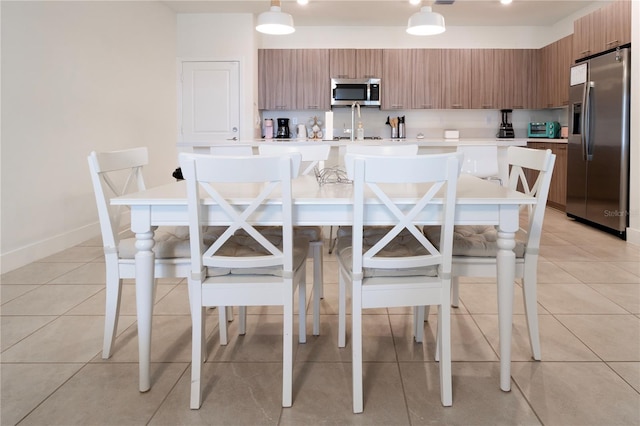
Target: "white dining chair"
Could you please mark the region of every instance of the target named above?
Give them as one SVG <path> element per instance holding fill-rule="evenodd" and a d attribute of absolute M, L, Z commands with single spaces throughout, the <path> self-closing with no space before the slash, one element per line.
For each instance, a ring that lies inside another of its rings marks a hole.
<path fill-rule="evenodd" d="M 542 229 L 551 179 L 556 156 L 549 150 L 538 150 L 521 147 L 509 147 L 507 152 L 508 162 L 511 168 L 508 184 L 509 189 L 521 191 L 536 198 L 536 203 L 522 208 L 520 231 L 516 235 L 516 245 L 514 250 L 516 257 L 516 278 L 522 279 L 523 296 L 533 360 L 541 360 L 541 352 L 537 308 L 537 269 Z M 495 226 L 481 225 L 466 225 L 454 227 L 453 259 L 452 305 L 457 308 L 459 301 L 459 277 L 496 277 L 497 235 Z M 436 246 L 440 236 L 439 227 L 424 227 L 425 234 Z M 526 170 L 538 172 L 534 182 L 528 182 Z"/>
<path fill-rule="evenodd" d="M 339 304 L 340 316 L 346 311 L 345 290 L 350 290 L 352 305 L 352 325 L 351 330 L 353 397 L 353 411 L 358 414 L 364 410 L 362 346 L 362 309 L 373 308 L 411 306 L 438 305 L 438 327 L 441 401 L 444 406 L 452 406 L 450 326 L 451 263 L 457 180 L 459 169 L 459 157 L 455 154 L 415 156 L 363 156 L 348 154 L 345 159 L 348 175 L 354 181 L 353 218 L 352 234 L 339 239 L 336 249 L 339 271 L 340 300 Z M 386 192 L 393 187 L 430 183 L 412 208 L 396 204 Z M 441 225 L 442 231 L 439 250 L 425 238 L 420 225 L 415 222 L 425 209 Z M 365 218 L 370 217 L 382 204 L 397 223 L 394 227 L 377 228 L 380 233 L 364 235 Z M 412 328 L 415 334 L 418 327 L 414 321 Z M 370 197 L 376 198 L 376 204 L 369 201 Z M 346 333 L 344 328 L 338 333 Z"/>
<path fill-rule="evenodd" d="M 106 152 L 91 152 L 88 158 L 89 168 L 96 201 L 105 258 L 106 275 L 105 320 L 102 358 L 108 359 L 112 354 L 117 332 L 123 279 L 135 279 L 135 238 L 129 229 L 121 229 L 120 221 L 123 213 L 120 206 L 110 206 L 111 198 L 146 189 L 141 168 L 148 164 L 148 152 L 146 146 L 125 150 Z M 153 250 L 155 254 L 155 278 L 188 277 L 190 261 L 188 233 L 187 227 L 160 227 L 155 232 Z"/>
<path fill-rule="evenodd" d="M 488 180 L 494 180 L 502 184 L 500 177 L 500 173 L 498 157 L 498 148 L 496 144 L 463 145 L 465 144 L 458 145 L 457 152 L 465 155 L 461 164 L 461 173 L 470 174 Z"/>
<path fill-rule="evenodd" d="M 324 241 L 323 229 L 319 226 L 294 226 L 294 235 L 305 235 L 309 240 L 309 251 L 308 256 L 313 259 L 313 326 L 312 335 L 320 335 L 320 300 L 324 295 L 323 283 Z M 316 167 L 322 168 L 323 163 L 328 159 L 331 148 L 331 144 L 313 143 L 261 143 L 258 147 L 259 155 L 268 155 L 279 156 L 296 152 L 301 154 L 301 158 L 303 170 L 300 174 L 307 175 L 313 172 Z"/>
<path fill-rule="evenodd" d="M 306 259 L 309 241 L 303 237 L 293 237 L 291 180 L 298 175 L 301 156 L 296 153 L 278 157 L 266 156 L 254 156 L 236 157 L 189 154 L 182 153 L 179 160 L 187 183 L 191 261 L 189 288 L 192 324 L 192 351 L 190 408 L 200 409 L 202 399 L 201 368 L 206 356 L 204 306 L 283 306 L 283 360 L 282 407 L 292 406 L 294 294 L 298 289 L 299 317 L 299 342 L 306 342 L 305 308 L 306 302 Z M 229 224 L 213 244 L 206 244 L 201 233 L 202 213 L 202 202 L 212 202 L 218 205 Z M 282 218 L 280 235 L 263 235 L 251 223 L 266 205 L 273 206 L 274 195 L 280 202 L 277 209 Z M 236 210 L 220 192 L 217 186 L 228 187 L 229 184 L 238 185 L 256 184 L 260 188 L 256 197 L 247 204 L 245 209 Z M 226 327 L 226 323 L 221 323 L 219 327 Z"/>
<path fill-rule="evenodd" d="M 346 145 L 345 150 L 345 157 L 349 154 L 376 155 L 387 156 L 391 155 L 396 156 L 413 155 L 417 155 L 420 147 L 416 144 L 402 144 L 394 143 L 392 144 L 368 145 L 353 144 L 355 145 Z M 340 226 L 337 230 L 335 239 L 333 236 L 333 227 L 330 228 L 330 237 L 331 243 L 329 253 L 331 254 L 338 239 L 343 236 L 350 235 L 351 229 L 349 226 Z"/>

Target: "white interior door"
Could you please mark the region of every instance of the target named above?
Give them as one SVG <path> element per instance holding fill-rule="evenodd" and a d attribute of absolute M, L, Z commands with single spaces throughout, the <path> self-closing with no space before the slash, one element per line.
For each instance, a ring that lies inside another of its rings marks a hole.
<path fill-rule="evenodd" d="M 239 63 L 235 61 L 183 61 L 182 65 L 181 82 L 181 115 L 180 142 L 206 142 L 232 140 L 237 140 L 239 136 L 240 106 Z"/>

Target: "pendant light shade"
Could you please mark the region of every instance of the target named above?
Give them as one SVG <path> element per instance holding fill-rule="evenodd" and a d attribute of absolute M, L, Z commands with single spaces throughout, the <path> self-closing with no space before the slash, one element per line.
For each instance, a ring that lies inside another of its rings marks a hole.
<path fill-rule="evenodd" d="M 290 14 L 281 12 L 280 1 L 272 0 L 270 10 L 262 13 L 258 16 L 256 28 L 257 31 L 262 33 L 274 35 L 284 35 L 293 33 L 295 30 L 292 16 Z"/>
<path fill-rule="evenodd" d="M 432 11 L 431 6 L 423 6 L 419 12 L 417 12 L 410 17 L 408 22 L 407 33 L 414 35 L 418 35 L 422 36 L 429 35 L 434 35 L 442 33 L 445 31 L 445 24 L 444 17 L 440 14 Z"/>

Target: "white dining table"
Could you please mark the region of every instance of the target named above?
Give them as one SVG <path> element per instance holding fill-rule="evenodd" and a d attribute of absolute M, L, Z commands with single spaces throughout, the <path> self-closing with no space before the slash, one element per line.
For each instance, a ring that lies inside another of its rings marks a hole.
<path fill-rule="evenodd" d="M 515 234 L 519 228 L 519 206 L 535 204 L 536 198 L 469 175 L 461 175 L 458 181 L 455 221 L 458 225 L 495 225 L 498 229 L 497 280 L 497 294 L 499 322 L 500 388 L 504 391 L 510 391 L 511 344 L 515 269 Z M 188 226 L 188 218 L 185 182 L 174 182 L 112 199 L 111 205 L 129 206 L 131 210 L 131 230 L 136 234 L 136 294 L 139 353 L 139 391 L 144 392 L 151 388 L 150 357 L 154 288 L 154 227 L 159 226 Z M 294 226 L 336 226 L 352 224 L 352 204 L 353 186 L 348 183 L 327 183 L 321 186 L 313 176 L 300 176 L 293 181 Z M 256 195 L 259 188 L 258 184 L 238 184 L 219 188 L 232 205 L 244 206 Z M 395 189 L 391 198 L 410 209 L 425 190 L 425 186 L 408 184 Z M 391 216 L 384 206 L 372 198 L 367 210 L 366 225 L 386 225 L 392 222 Z M 210 200 L 205 200 L 207 225 L 225 225 L 225 215 L 220 213 L 219 207 Z M 251 221 L 259 225 L 277 225 L 281 219 L 267 204 Z M 438 216 L 438 204 L 425 212 L 416 220 L 424 225 L 435 224 Z M 274 198 L 273 205 L 277 206 L 278 200 Z"/>

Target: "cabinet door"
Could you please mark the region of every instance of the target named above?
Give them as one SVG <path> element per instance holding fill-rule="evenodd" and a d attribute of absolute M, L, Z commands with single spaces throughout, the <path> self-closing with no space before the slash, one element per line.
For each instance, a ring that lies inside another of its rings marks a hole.
<path fill-rule="evenodd" d="M 564 211 L 566 207 L 566 184 L 567 162 L 567 145 L 562 143 L 540 142 L 527 142 L 527 148 L 545 150 L 549 148 L 556 157 L 547 200 L 547 205 Z M 525 174 L 530 185 L 534 183 L 539 172 L 528 170 Z"/>
<path fill-rule="evenodd" d="M 297 76 L 297 55 L 296 50 L 288 49 L 261 49 L 258 53 L 259 91 L 259 109 L 276 110 L 292 110 L 296 108 Z"/>
<path fill-rule="evenodd" d="M 601 9 L 600 24 L 603 30 L 602 44 L 599 49 L 603 51 L 631 42 L 631 0 L 618 0 L 609 4 Z"/>
<path fill-rule="evenodd" d="M 570 35 L 561 39 L 556 42 L 555 63 L 556 74 L 555 83 L 556 84 L 554 102 L 554 106 L 558 107 L 567 106 L 569 102 L 570 69 L 573 62 L 571 54 L 572 48 L 572 41 L 573 37 Z"/>
<path fill-rule="evenodd" d="M 502 74 L 500 69 L 501 51 L 496 49 L 472 49 L 472 75 L 471 90 L 472 94 L 471 99 L 471 107 L 475 109 L 495 109 L 500 108 L 499 99 L 503 96 L 502 91 L 504 87 L 500 83 L 500 77 Z"/>
<path fill-rule="evenodd" d="M 471 108 L 471 80 L 472 82 L 471 69 L 472 60 L 471 57 L 471 49 L 447 49 L 442 51 L 442 103 L 442 107 L 446 109 L 466 109 Z"/>
<path fill-rule="evenodd" d="M 412 100 L 411 107 L 415 109 L 439 109 L 442 107 L 441 96 L 441 80 L 441 59 L 442 51 L 439 49 L 411 49 L 411 64 L 410 66 L 413 70 L 412 87 L 411 91 L 412 95 Z"/>
<path fill-rule="evenodd" d="M 567 162 L 568 158 L 567 153 L 567 145 L 565 144 L 553 143 L 555 144 L 549 144 L 556 157 L 549 196 L 549 204 L 564 211 L 566 208 L 566 200 Z"/>
<path fill-rule="evenodd" d="M 357 78 L 356 69 L 356 49 L 331 49 L 329 53 L 330 73 L 330 78 Z"/>
<path fill-rule="evenodd" d="M 330 70 L 330 78 L 381 78 L 382 73 L 383 49 L 331 49 L 329 54 Z"/>
<path fill-rule="evenodd" d="M 411 74 L 412 76 L 410 49 L 385 49 L 383 53 L 382 96 L 381 104 L 381 109 L 409 109 L 411 106 Z"/>
<path fill-rule="evenodd" d="M 575 60 L 580 59 L 595 53 L 594 48 L 597 28 L 595 28 L 597 18 L 599 18 L 599 13 L 596 14 L 597 11 L 584 16 L 574 21 L 573 58 Z M 599 27 L 599 22 L 597 24 Z"/>
<path fill-rule="evenodd" d="M 383 71 L 383 49 L 357 49 L 355 54 L 356 70 L 356 78 L 381 78 Z"/>
<path fill-rule="evenodd" d="M 329 65 L 329 51 L 325 49 L 301 49 L 296 51 L 297 63 L 297 86 L 296 109 L 326 110 L 330 109 L 330 88 Z"/>
<path fill-rule="evenodd" d="M 556 74 L 554 65 L 557 46 L 552 43 L 542 48 L 540 52 L 539 74 L 538 83 L 539 81 L 538 92 L 538 104 L 540 108 L 550 108 L 554 106 L 554 94 Z"/>
<path fill-rule="evenodd" d="M 503 96 L 499 103 L 501 108 L 520 109 L 533 109 L 538 107 L 538 75 L 539 57 L 540 53 L 538 49 L 506 49 L 502 52 L 503 58 L 502 62 L 504 65 L 500 73 L 504 81 L 502 90 Z"/>

